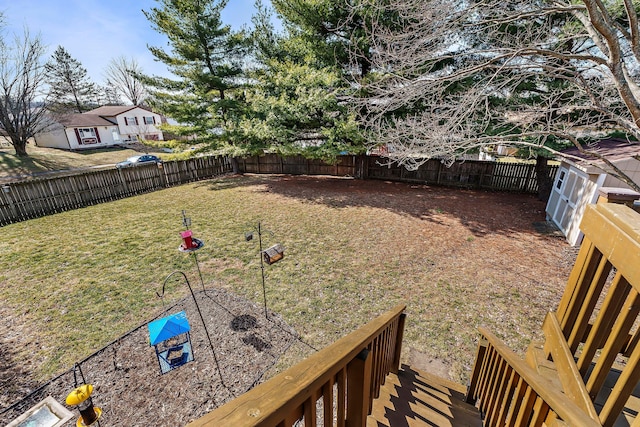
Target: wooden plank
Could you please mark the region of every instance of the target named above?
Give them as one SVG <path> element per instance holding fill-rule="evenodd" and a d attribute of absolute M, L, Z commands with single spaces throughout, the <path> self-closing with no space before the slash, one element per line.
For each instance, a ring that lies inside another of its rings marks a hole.
<path fill-rule="evenodd" d="M 337 390 L 337 404 L 336 402 L 337 410 L 337 427 L 345 427 L 346 421 L 346 365 L 336 374 Z"/>
<path fill-rule="evenodd" d="M 528 425 L 532 427 L 541 427 L 545 420 L 549 410 L 548 404 L 538 395 L 538 396 L 535 400 L 532 412 L 531 418 Z"/>
<path fill-rule="evenodd" d="M 496 337 L 484 328 L 479 328 L 480 331 L 488 341 L 499 353 L 518 373 L 524 380 L 535 392 L 539 396 L 565 421 L 571 424 L 584 427 L 595 426 L 600 425 L 583 412 L 582 409 L 564 395 L 560 390 L 556 389 L 550 381 L 537 374 L 534 369 L 530 367 Z"/>
<path fill-rule="evenodd" d="M 538 397 L 532 388 L 522 379 L 524 394 L 522 402 L 518 409 L 513 425 L 518 427 L 526 425 L 530 418 L 535 403 Z"/>
<path fill-rule="evenodd" d="M 328 382 L 324 385 L 322 390 L 323 402 L 323 411 L 324 427 L 333 427 L 334 407 L 334 378 L 330 378 Z"/>
<path fill-rule="evenodd" d="M 615 384 L 600 413 L 600 419 L 604 427 L 612 427 L 625 405 L 629 397 L 640 380 L 640 345 L 634 349 L 634 350 L 626 365 Z"/>
<path fill-rule="evenodd" d="M 568 343 L 572 353 L 575 353 L 589 325 L 589 321 L 608 276 L 613 265 L 605 258 L 601 258 L 593 278 L 590 283 L 574 325 L 568 338 Z"/>
<path fill-rule="evenodd" d="M 317 390 L 311 394 L 311 395 L 303 404 L 303 408 L 305 427 L 317 427 L 317 402 L 319 398 L 319 394 Z"/>
<path fill-rule="evenodd" d="M 504 408 L 508 405 L 507 401 L 510 395 L 510 389 L 509 382 L 512 377 L 513 370 L 505 361 L 504 368 L 500 373 L 500 382 L 497 390 L 495 394 L 494 401 L 492 405 L 491 411 L 487 413 L 491 425 L 499 425 L 503 424 L 499 420 L 504 412 Z"/>
<path fill-rule="evenodd" d="M 625 205 L 606 203 L 608 204 L 587 205 L 581 226 L 582 231 L 588 236 L 603 254 L 629 282 L 636 289 L 640 288 L 640 271 L 637 267 L 637 256 L 640 252 L 640 215 Z"/>
<path fill-rule="evenodd" d="M 557 312 L 565 337 L 569 337 L 574 326 L 590 284 L 600 262 L 602 254 L 589 240 L 590 236 L 585 234 L 582 245 L 569 277 L 566 287 Z"/>
<path fill-rule="evenodd" d="M 565 394 L 583 410 L 588 416 L 594 420 L 598 420 L 598 415 L 594 407 L 591 399 L 574 360 L 573 355 L 565 339 L 557 317 L 554 312 L 548 312 L 543 323 L 543 330 L 546 338 L 545 347 L 545 351 L 551 353 L 554 362 L 557 368 L 557 372 Z"/>
<path fill-rule="evenodd" d="M 402 312 L 398 318 L 396 323 L 397 325 L 395 341 L 394 346 L 394 354 L 393 359 L 392 372 L 397 373 L 399 369 L 400 365 L 401 354 L 403 338 L 404 331 L 405 325 L 406 313 Z"/>
<path fill-rule="evenodd" d="M 591 396 L 594 400 L 602 387 L 612 367 L 619 352 L 627 338 L 630 331 L 640 311 L 640 294 L 633 288 L 629 294 L 612 329 L 609 334 L 606 343 L 602 349 L 590 375 L 586 386 Z"/>
<path fill-rule="evenodd" d="M 480 386 L 479 404 L 479 408 L 484 412 L 487 410 L 488 400 L 490 396 L 493 383 L 495 379 L 495 375 L 494 374 L 501 359 L 498 354 L 494 347 L 490 347 L 490 356 L 488 362 L 486 371 L 483 374 L 483 380 Z"/>
<path fill-rule="evenodd" d="M 466 397 L 466 402 L 471 404 L 475 404 L 477 393 L 477 388 L 483 363 L 485 359 L 487 344 L 486 340 L 480 339 L 478 343 L 475 360 L 472 373 L 470 378 L 469 385 Z"/>
<path fill-rule="evenodd" d="M 505 374 L 508 364 L 504 359 L 499 359 L 498 368 L 493 376 L 493 381 L 488 402 L 485 406 L 486 408 L 486 416 L 490 421 L 490 425 L 493 425 L 493 421 L 499 406 L 505 381 Z"/>
<path fill-rule="evenodd" d="M 593 326 L 586 340 L 581 353 L 578 359 L 577 366 L 582 375 L 585 375 L 597 351 L 608 335 L 627 296 L 631 289 L 626 280 L 617 272 L 611 285 Z"/>
<path fill-rule="evenodd" d="M 314 391 L 319 389 L 352 362 L 363 349 L 406 309 L 404 305 L 399 305 L 370 322 L 366 325 L 344 337 L 266 382 L 259 385 L 225 405 L 192 422 L 189 426 L 200 426 L 273 425 L 287 413 L 295 408 L 299 408 L 302 404 Z M 347 399 L 347 417 L 354 414 L 348 411 L 364 410 L 364 420 L 369 406 L 367 399 L 365 408 L 349 408 L 351 400 Z M 338 383 L 338 405 L 340 413 L 340 400 L 345 388 Z M 347 372 L 347 381 L 352 380 L 357 371 Z M 350 397 L 354 390 L 347 383 L 346 390 Z M 366 374 L 361 380 L 369 381 Z M 365 389 L 370 390 L 368 382 Z M 253 418 L 249 414 L 257 414 Z"/>
<path fill-rule="evenodd" d="M 365 427 L 366 421 L 370 406 L 370 390 L 372 361 L 373 357 L 368 350 L 364 349 L 349 362 L 347 366 L 347 397 L 346 420 L 348 427 Z"/>
<path fill-rule="evenodd" d="M 520 413 L 520 409 L 523 404 L 526 404 L 525 397 L 527 390 L 531 391 L 527 386 L 523 380 L 518 374 L 516 370 L 513 370 L 514 382 L 516 385 L 511 401 L 511 404 L 508 409 L 506 419 L 505 417 L 504 426 L 509 427 L 516 427 L 516 421 Z"/>
<path fill-rule="evenodd" d="M 568 323 L 565 319 L 569 310 L 569 306 L 574 298 L 576 284 L 580 282 L 579 278 L 582 274 L 582 269 L 588 259 L 590 259 L 595 248 L 595 247 L 589 239 L 588 236 L 584 236 L 583 240 L 580 246 L 578 254 L 575 260 L 562 296 L 556 311 L 564 331 L 564 326 Z"/>

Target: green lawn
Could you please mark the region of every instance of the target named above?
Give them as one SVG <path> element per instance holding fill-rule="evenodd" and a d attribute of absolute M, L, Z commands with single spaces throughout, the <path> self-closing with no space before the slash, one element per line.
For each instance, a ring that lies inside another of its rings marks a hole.
<path fill-rule="evenodd" d="M 178 252 L 183 209 L 192 220 L 193 235 L 206 242 L 198 257 L 206 286 L 220 286 L 263 304 L 257 241 L 246 242 L 243 234 L 263 220 L 265 247 L 278 242 L 286 247 L 284 260 L 266 269 L 268 306 L 298 330 L 304 340 L 319 349 L 401 302 L 408 304 L 405 355 L 413 349 L 446 362 L 454 379 L 463 380 L 472 366 L 479 324 L 488 326 L 519 351 L 537 331 L 545 312 L 556 305 L 564 285 L 564 272 L 558 270 L 565 242 L 535 234 L 530 222 L 539 219 L 542 205 L 530 196 L 478 192 L 330 178 L 319 185 L 315 178 L 245 176 L 225 178 L 193 184 L 5 226 L 0 243 L 0 329 L 10 331 L 17 352 L 14 357 L 29 361 L 35 376 L 41 380 L 61 371 L 132 328 L 152 318 L 163 306 L 157 295 L 166 276 L 177 269 L 186 272 L 194 286 L 200 286 L 192 256 Z M 179 299 L 188 290 L 179 283 L 171 283 L 167 291 L 168 299 Z M 473 208 L 479 202 L 494 209 Z"/>

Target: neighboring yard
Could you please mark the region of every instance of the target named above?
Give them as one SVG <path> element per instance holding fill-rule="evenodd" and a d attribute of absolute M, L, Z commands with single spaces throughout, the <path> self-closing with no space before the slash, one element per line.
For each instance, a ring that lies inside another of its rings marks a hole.
<path fill-rule="evenodd" d="M 0 148 L 0 181 L 14 177 L 32 174 L 40 174 L 60 170 L 86 168 L 104 165 L 112 165 L 129 157 L 137 154 L 141 151 L 155 151 L 155 149 L 137 144 L 131 144 L 121 148 L 109 148 L 72 152 L 66 150 L 34 146 L 31 142 L 27 147 L 28 157 L 24 158 L 16 157 L 14 148 L 4 146 Z"/>
<path fill-rule="evenodd" d="M 531 223 L 544 220 L 544 204 L 532 196 L 325 177 L 235 176 L 184 186 L 3 227 L 0 248 L 0 330 L 4 331 L 0 343 L 0 364 L 24 367 L 28 383 L 42 382 L 162 311 L 162 303 L 156 296 L 166 276 L 176 269 L 186 272 L 195 288 L 200 284 L 192 257 L 178 252 L 183 208 L 192 220 L 192 232 L 206 244 L 197 254 L 206 286 L 223 289 L 263 305 L 257 241 L 245 242 L 244 233 L 263 221 L 265 247 L 281 242 L 286 248 L 284 260 L 266 269 L 267 305 L 300 334 L 302 340 L 318 350 L 399 303 L 407 303 L 407 316 L 403 359 L 462 383 L 469 375 L 477 342 L 477 327 L 484 324 L 516 351 L 523 352 L 531 336 L 538 336 L 544 313 L 557 307 L 575 252 L 560 238 L 538 234 Z M 308 347 L 299 351 L 293 348 L 275 369 L 282 369 L 308 354 Z M 174 285 L 167 292 L 168 301 L 184 297 L 187 288 Z M 5 394 L 0 402 L 14 401 Z"/>

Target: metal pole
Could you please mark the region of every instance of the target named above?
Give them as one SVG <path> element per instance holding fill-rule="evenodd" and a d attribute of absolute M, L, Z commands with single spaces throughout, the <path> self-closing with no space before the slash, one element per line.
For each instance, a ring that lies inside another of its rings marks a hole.
<path fill-rule="evenodd" d="M 262 280 L 264 307 L 265 319 L 266 317 L 268 320 L 267 309 L 266 291 L 265 280 L 263 254 L 261 234 L 261 225 L 259 221 L 258 224 L 259 246 L 260 253 L 259 251 Z"/>
<path fill-rule="evenodd" d="M 182 275 L 189 289 L 195 304 L 197 310 L 201 320 L 208 340 L 210 345 L 215 363 L 218 370 L 221 382 L 223 386 L 233 394 L 227 386 L 224 381 L 218 360 L 205 322 L 194 293 L 186 275 L 180 271 L 175 271 L 167 276 L 163 284 L 162 295 L 157 293 L 158 297 L 163 297 L 165 290 L 165 286 L 167 282 L 173 275 L 178 274 Z"/>
<path fill-rule="evenodd" d="M 203 279 L 199 265 L 197 258 L 196 252 L 194 251 L 191 252 L 194 258 L 197 268 L 201 282 L 202 287 L 203 289 L 203 293 L 204 291 L 206 295 L 206 292 L 204 284 Z"/>

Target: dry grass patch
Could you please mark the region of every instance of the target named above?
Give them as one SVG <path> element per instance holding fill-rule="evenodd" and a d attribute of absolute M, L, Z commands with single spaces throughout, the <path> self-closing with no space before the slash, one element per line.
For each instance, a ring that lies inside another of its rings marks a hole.
<path fill-rule="evenodd" d="M 3 301 L 0 329 L 13 332 L 2 337 L 2 345 L 16 350 L 1 362 L 17 370 L 25 367 L 34 380 L 42 380 L 64 369 L 140 323 L 145 322 L 162 308 L 156 294 L 166 276 L 177 269 L 187 273 L 193 285 L 200 286 L 193 258 L 177 251 L 183 208 L 192 219 L 193 234 L 206 242 L 198 257 L 206 285 L 222 287 L 262 305 L 262 296 L 257 241 L 245 242 L 242 235 L 260 221 L 274 235 L 265 234 L 265 247 L 277 242 L 287 247 L 284 260 L 266 270 L 268 308 L 278 313 L 313 347 L 320 349 L 398 303 L 407 303 L 408 320 L 405 338 L 405 359 L 412 349 L 444 362 L 453 380 L 464 381 L 473 361 L 479 325 L 487 326 L 518 352 L 538 333 L 545 311 L 556 308 L 568 273 L 563 257 L 567 246 L 564 240 L 536 234 L 531 222 L 544 220 L 544 204 L 531 196 L 419 186 L 385 182 L 319 177 L 244 176 L 212 180 L 6 226 L 0 244 L 0 296 Z M 176 286 L 166 291 L 174 301 L 183 296 L 186 290 Z M 279 364 L 280 369 L 306 355 L 303 351 Z"/>

